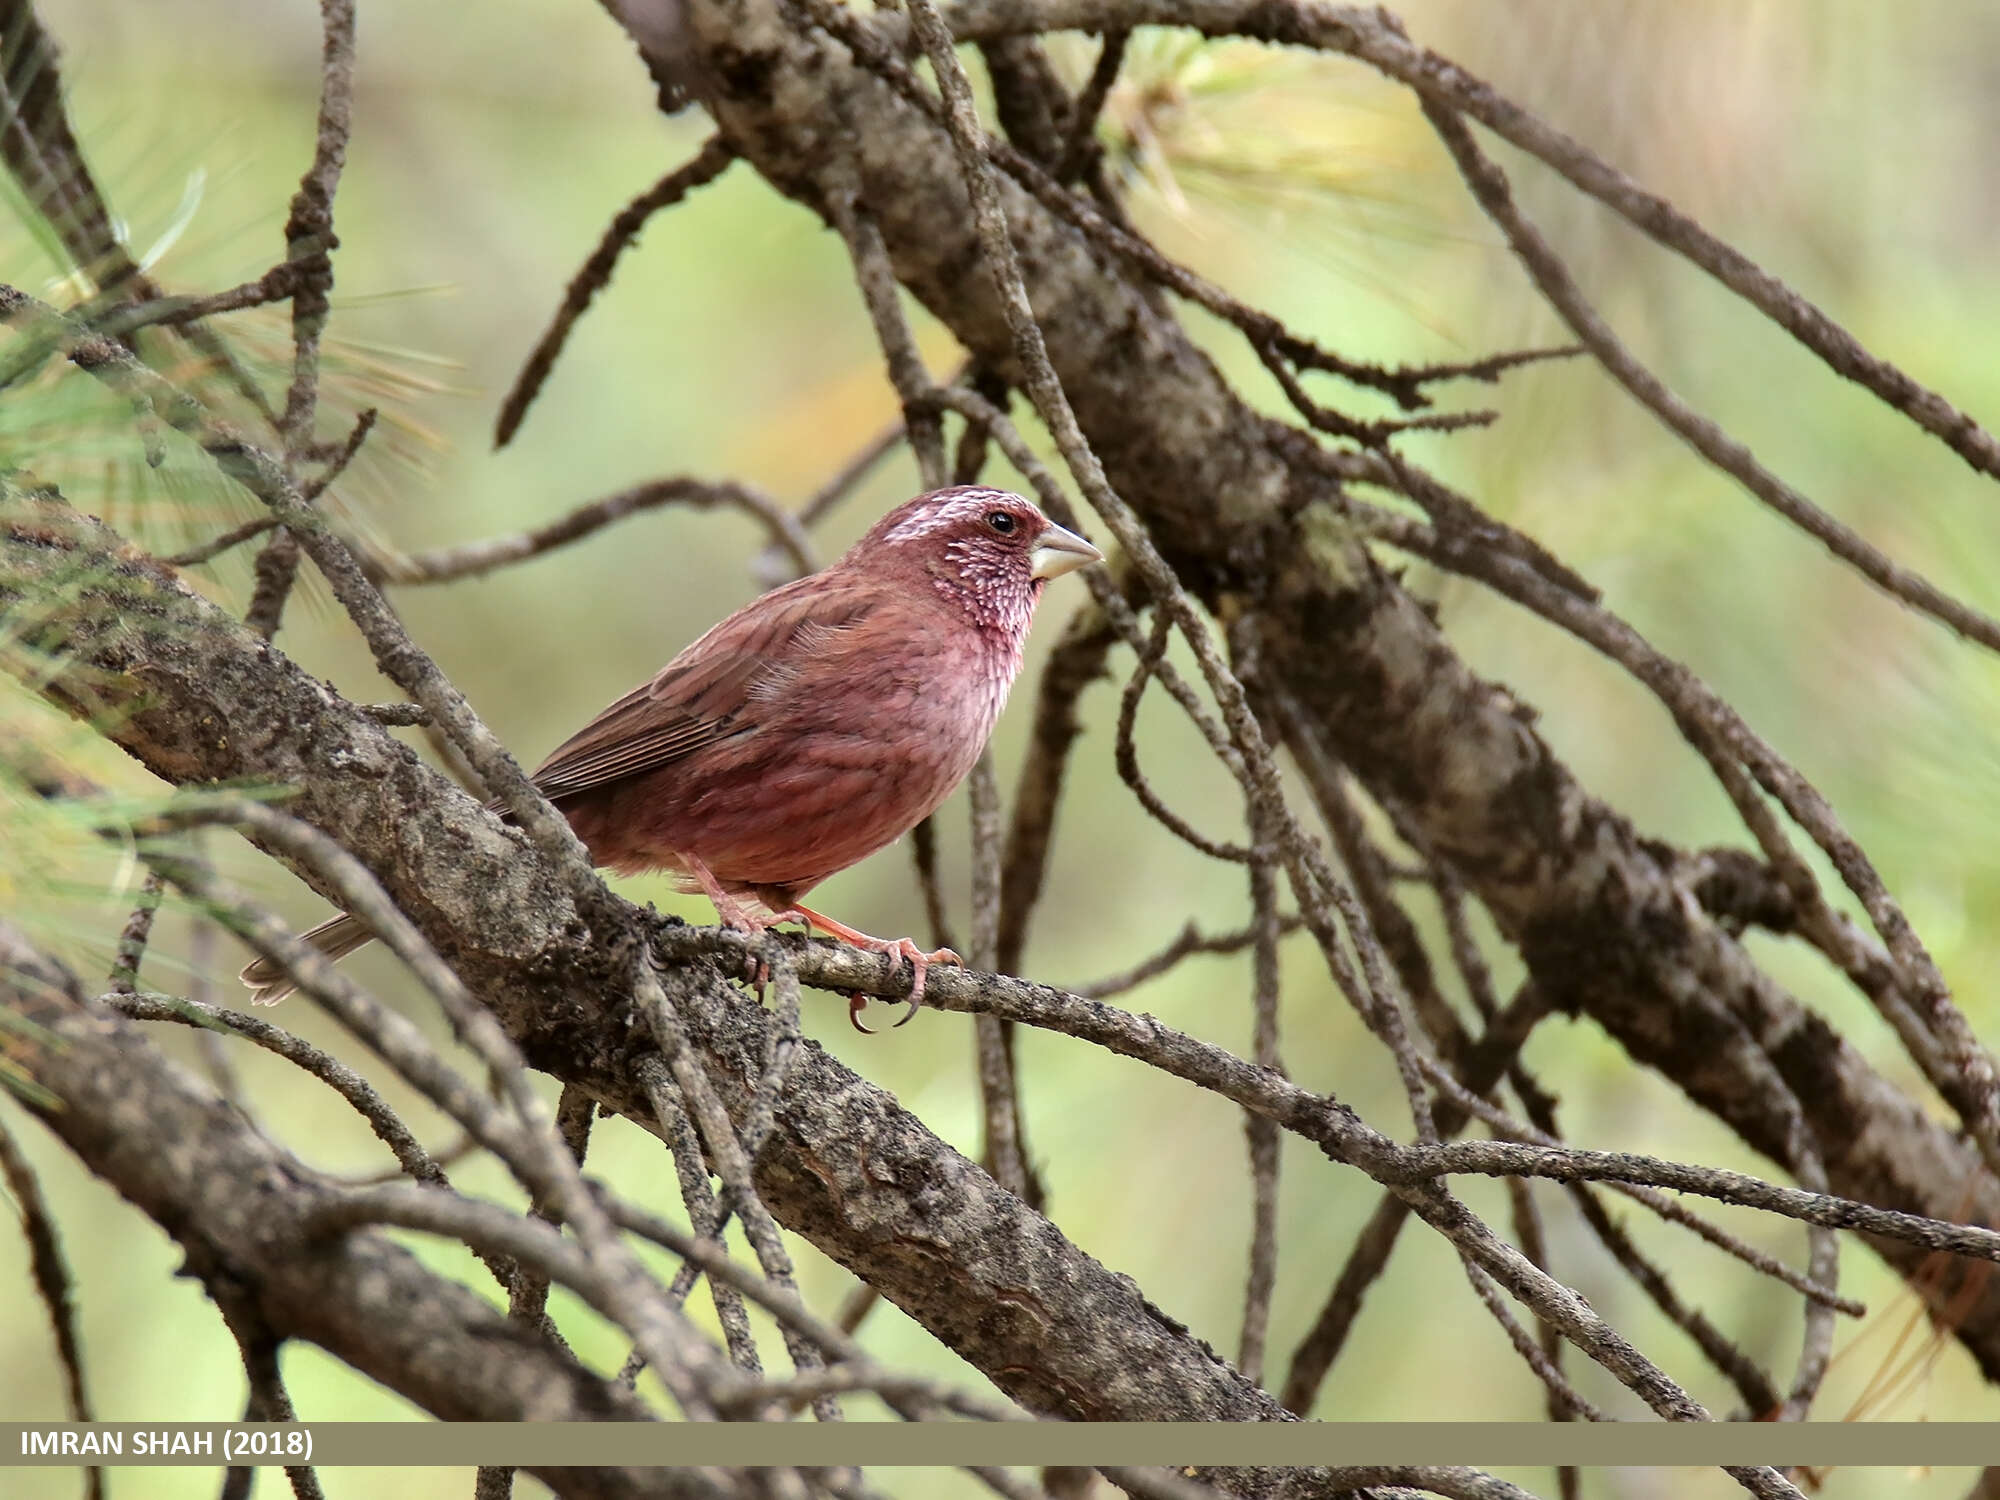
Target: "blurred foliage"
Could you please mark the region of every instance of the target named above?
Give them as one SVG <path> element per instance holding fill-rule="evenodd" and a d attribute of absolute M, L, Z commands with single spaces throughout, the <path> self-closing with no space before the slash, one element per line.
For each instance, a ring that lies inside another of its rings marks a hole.
<path fill-rule="evenodd" d="M 365 3 L 322 439 L 374 404 L 385 420 L 333 502 L 404 550 L 511 531 L 660 474 L 733 475 L 801 499 L 896 411 L 836 239 L 740 165 L 649 228 L 573 341 L 513 446 L 490 449 L 496 403 L 611 213 L 698 145 L 699 115 L 664 122 L 623 37 L 579 0 L 519 0 L 471 23 L 459 7 Z M 2000 186 L 1988 154 L 2000 128 L 2000 12 L 1799 0 L 1594 5 L 1423 0 L 1400 8 L 1413 32 L 1666 194 L 1990 426 L 2000 415 L 2000 374 L 1986 334 L 2000 308 Z M 1908 907 L 1979 1027 L 1996 1030 L 2000 667 L 1890 604 L 1691 457 L 1587 365 L 1571 361 L 1446 394 L 1505 414 L 1490 432 L 1410 441 L 1411 450 L 1602 585 L 1611 604 L 1713 683 L 1826 790 Z M 1139 221 L 1166 249 L 1349 356 L 1402 364 L 1564 340 L 1400 93 L 1342 61 L 1141 33 L 1102 129 Z M 81 135 L 133 248 L 172 291 L 211 291 L 256 276 L 281 255 L 284 207 L 310 150 L 319 40 L 314 6 L 254 0 L 46 0 Z M 1992 610 L 2000 601 L 2000 508 L 1959 460 L 1546 172 L 1501 149 L 1521 195 L 1617 328 L 1667 379 L 1799 486 L 1894 553 Z M 742 517 L 664 511 L 493 578 L 397 596 L 410 628 L 529 762 L 755 590 L 745 564 L 763 540 Z M 1220 1102 L 1085 1046 L 1031 1033 L 1020 1041 L 1029 1136 L 1062 1228 L 1224 1351 L 1235 1348 L 1249 1213 L 1240 1117 Z M 1599 658 L 1469 584 L 1412 568 L 1463 653 L 1541 710 L 1540 727 L 1584 780 L 1648 831 L 1687 844 L 1741 840 L 1726 804 L 1652 699 Z M 164 1236 L 29 1132 L 79 1274 L 80 1313 L 99 1410 L 126 1418 L 212 1418 L 238 1409 L 242 1379 L 220 1325 Z M 1120 969 L 1167 940 L 1188 913 L 1218 931 L 1246 918 L 1241 872 L 1201 862 L 1142 816 L 1109 764 L 1114 690 L 1095 688 L 1028 972 L 1061 983 Z M 1410 1233 L 1322 1394 L 1319 1416 L 1426 1417 L 1538 1419 L 1541 1400 L 1437 1239 Z M 121 403 L 54 368 L 0 404 L 0 452 L 157 546 L 181 546 L 250 514 L 177 438 L 154 466 Z M 1822 1417 L 1992 1418 L 1996 1401 L 1957 1348 L 1933 1344 L 1900 1283 L 1850 1246 L 1843 1281 L 1873 1312 L 1844 1334 Z M 0 896 L 96 977 L 131 898 L 131 862 L 73 820 L 0 781 Z M 1766 1165 L 1585 1025 L 1552 1021 L 1529 1049 L 1574 1139 L 1760 1170 Z M 831 1000 L 808 1011 L 814 1036 L 968 1151 L 978 1140 L 970 1026 L 935 1013 L 883 1038 L 854 1037 Z M 1377 1193 L 1287 1141 L 1272 1361 L 1280 1374 Z M 1291 1074 L 1392 1129 L 1406 1116 L 1391 1069 L 1299 943 L 1287 949 L 1283 1045 Z M 1625 1214 L 1680 1289 L 1771 1369 L 1790 1369 L 1799 1319 L 1787 1299 L 1683 1234 Z M 247 1048 L 236 1062 L 258 1117 L 327 1170 L 375 1172 L 381 1148 L 332 1097 Z M 1564 1217 L 1544 1184 L 1554 1269 L 1720 1411 L 1734 1399 Z M 1130 1001 L 1239 1051 L 1251 1034 L 1245 963 L 1203 958 Z M 128 795 L 146 783 L 82 729 L 0 684 L 6 759 L 53 757 Z M 1149 774 L 1179 807 L 1232 808 L 1235 790 L 1157 693 L 1141 712 Z M 0 1324 L 0 1410 L 23 1419 L 61 1414 L 44 1319 L 23 1294 Z M 1916 1079 L 1862 999 L 1793 947 L 1759 944 L 1773 970 L 1899 1080 Z M 288 616 L 282 649 L 356 698 L 383 696 L 361 642 L 312 600 Z M 907 856 L 891 851 L 828 884 L 827 908 L 878 932 L 921 921 Z M 322 1419 L 414 1416 L 408 1406 L 309 1347 L 287 1349 L 299 1408 Z M 649 1137 L 600 1124 L 593 1170 L 677 1213 L 671 1175 Z M 885 1361 L 974 1378 L 907 1318 L 882 1306 L 864 1336 Z M 286 316 L 274 309 L 217 323 L 268 389 L 283 390 Z M 916 484 L 898 454 L 828 523 L 828 555 Z M 1593 1497 L 1735 1494 L 1719 1474 L 1629 1472 L 1588 1478 Z M 3 274 L 59 299 L 64 276 L 29 226 L 0 219 Z M 1830 1496 L 1960 1495 L 1963 1472 L 1831 1474 Z M 211 851 L 303 923 L 319 911 L 303 888 L 219 838 Z M 1189 322 L 1251 398 L 1277 412 L 1283 400 L 1236 339 L 1193 313 Z M 188 914 L 168 908 L 148 963 L 157 983 L 188 982 Z M 614 1367 L 625 1351 L 588 1312 L 558 1299 L 558 1314 L 583 1357 Z M 189 576 L 235 608 L 247 600 L 248 548 Z M 803 1291 L 830 1306 L 851 1278 L 800 1245 Z M 941 815 L 952 899 L 964 903 L 963 803 Z M 1797 1261 L 1804 1236 L 1751 1215 L 1716 1216 Z M 468 1475 L 431 1470 L 397 1477 L 399 1496 L 465 1495 Z M 146 1495 L 208 1494 L 213 1476 L 185 1469 L 148 1476 Z M 896 1495 L 958 1494 L 948 1475 L 877 1476 Z M 407 993 L 391 961 L 370 951 L 354 971 L 390 995 Z M 68 1495 L 71 1477 L 21 1470 L 9 1495 Z M 647 880 L 629 893 L 706 921 L 706 906 Z M 413 1240 L 422 1254 L 493 1296 L 463 1253 Z M 393 1082 L 384 1090 L 434 1144 L 450 1132 Z M 1017 764 L 1026 716 L 1017 706 L 996 740 L 1003 777 Z M 349 1050 L 309 1007 L 278 1018 L 318 1044 Z M 1033 649 L 1044 651 L 1081 590 L 1056 590 Z M 23 1247 L 0 1234 L 0 1284 L 25 1289 Z M 1314 376 L 1316 394 L 1372 416 L 1381 403 Z M 328 1472 L 332 1496 L 380 1493 L 364 1472 Z M 1096 44 L 1062 39 L 1058 62 L 1080 80 Z M 1857 1402 L 1917 1350 L 1891 1401 Z M 517 1201 L 495 1172 L 472 1167 L 463 1185 Z M 1476 1208 L 1505 1215 L 1497 1184 L 1464 1183 Z M 953 341 L 925 321 L 924 351 L 942 369 Z"/>

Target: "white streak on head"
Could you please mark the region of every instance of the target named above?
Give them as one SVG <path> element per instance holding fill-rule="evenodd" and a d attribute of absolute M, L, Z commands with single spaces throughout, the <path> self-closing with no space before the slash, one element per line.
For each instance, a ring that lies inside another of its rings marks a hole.
<path fill-rule="evenodd" d="M 889 544 L 902 544 L 951 528 L 981 513 L 988 507 L 999 501 L 1020 501 L 1024 497 L 982 486 L 937 492 L 908 503 L 900 509 L 908 512 L 880 535 L 880 541 Z"/>

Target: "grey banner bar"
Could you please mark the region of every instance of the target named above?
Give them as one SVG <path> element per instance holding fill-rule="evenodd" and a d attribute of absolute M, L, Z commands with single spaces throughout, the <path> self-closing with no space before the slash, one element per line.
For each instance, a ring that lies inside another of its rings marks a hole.
<path fill-rule="evenodd" d="M 1618 1424 L 1445 1423 L 1125 1424 L 1006 1423 L 574 1424 L 456 1424 L 409 1422 L 276 1425 L 228 1423 L 0 1424 L 0 1466 L 89 1463 L 162 1465 L 278 1464 L 460 1466 L 479 1464 L 616 1466 L 633 1465 L 1070 1465 L 1281 1466 L 1381 1464 L 1622 1467 L 1735 1465 L 2000 1465 L 2000 1423 Z"/>

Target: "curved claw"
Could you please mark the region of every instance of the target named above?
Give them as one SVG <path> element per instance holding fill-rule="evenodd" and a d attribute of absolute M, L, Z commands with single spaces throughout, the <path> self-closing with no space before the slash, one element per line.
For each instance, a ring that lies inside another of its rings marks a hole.
<path fill-rule="evenodd" d="M 910 961 L 913 971 L 912 986 L 904 1015 L 894 1024 L 899 1027 L 907 1022 L 921 1005 L 928 966 L 935 962 L 962 965 L 959 955 L 946 947 L 927 953 L 908 938 L 890 940 L 873 937 L 794 902 L 785 903 L 780 899 L 784 893 L 774 890 L 766 899 L 774 909 L 770 922 L 797 920 L 828 933 L 852 946 Z M 850 997 L 849 1021 L 859 1031 L 873 1035 L 872 1029 L 860 1024 L 859 1015 L 869 997 L 857 993 Z"/>
<path fill-rule="evenodd" d="M 882 944 L 880 951 L 896 958 L 909 960 L 913 973 L 911 992 L 907 998 L 904 1013 L 889 1029 L 900 1028 L 913 1017 L 921 1006 L 926 984 L 928 966 L 934 962 L 962 966 L 962 958 L 951 949 L 943 948 L 926 953 L 911 940 L 906 938 Z M 862 1025 L 859 1016 L 871 997 L 857 991 L 850 996 L 849 1019 L 855 1029 L 866 1034 L 876 1034 L 874 1029 Z"/>

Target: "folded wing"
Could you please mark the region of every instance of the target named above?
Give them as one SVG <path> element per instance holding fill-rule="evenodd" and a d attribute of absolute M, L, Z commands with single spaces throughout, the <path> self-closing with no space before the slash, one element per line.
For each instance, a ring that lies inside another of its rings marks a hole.
<path fill-rule="evenodd" d="M 723 739 L 756 732 L 770 718 L 770 706 L 877 608 L 881 594 L 842 584 L 823 574 L 790 584 L 760 597 L 693 643 L 648 682 L 610 705 L 557 749 L 534 772 L 535 783 L 554 803 L 680 762 Z"/>

